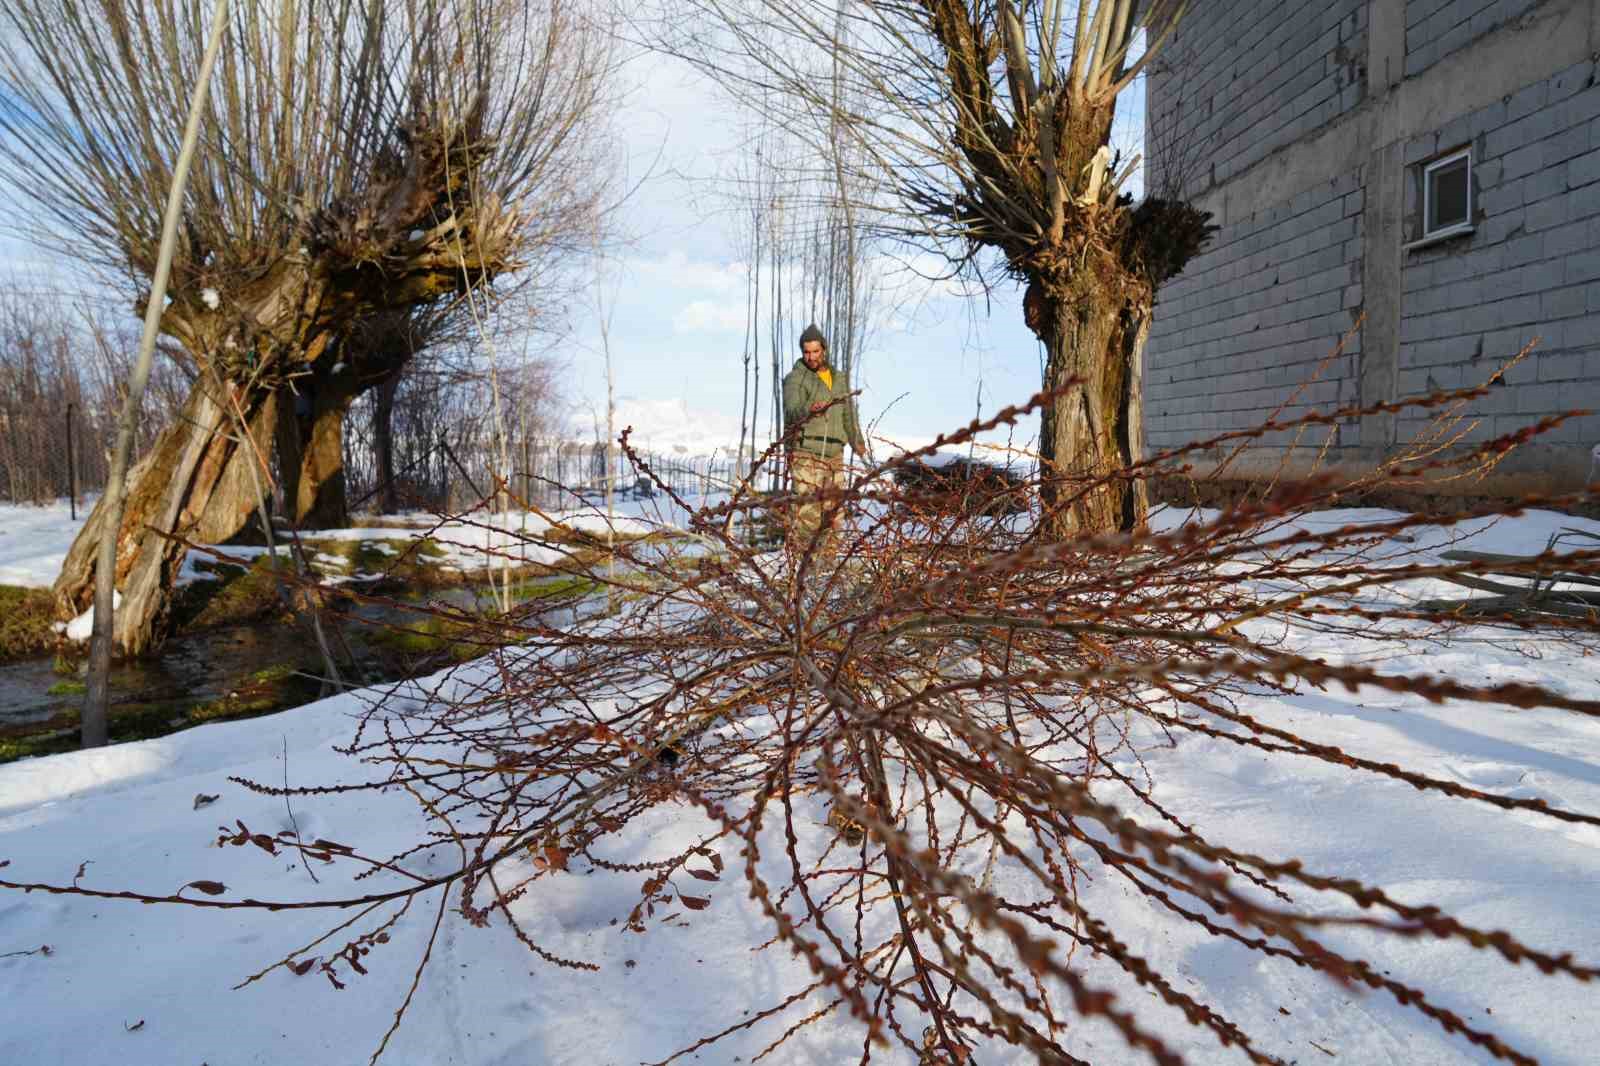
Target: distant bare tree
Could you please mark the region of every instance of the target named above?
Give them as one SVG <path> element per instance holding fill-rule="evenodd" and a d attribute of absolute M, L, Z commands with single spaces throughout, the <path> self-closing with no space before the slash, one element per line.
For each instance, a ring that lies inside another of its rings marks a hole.
<path fill-rule="evenodd" d="M 1121 160 L 1109 146 L 1116 102 L 1177 24 L 1184 0 L 853 0 L 830 16 L 803 0 L 673 0 L 673 18 L 655 34 L 662 47 L 700 65 L 751 107 L 765 107 L 773 121 L 819 148 L 846 139 L 854 150 L 830 157 L 885 194 L 857 206 L 875 233 L 941 252 L 962 269 L 977 272 L 983 251 L 997 252 L 1006 271 L 1026 284 L 1025 319 L 1047 348 L 1045 383 L 1057 396 L 1042 416 L 1041 455 L 1053 476 L 1043 483 L 1047 535 L 1137 527 L 1148 509 L 1142 482 L 1101 477 L 1138 457 L 1139 362 L 1156 288 L 1196 253 L 1209 233 L 1205 216 L 1187 204 L 1151 198 L 1136 206 L 1120 191 L 1138 160 Z"/>
<path fill-rule="evenodd" d="M 782 435 L 781 379 L 797 355 L 796 338 L 807 322 L 816 322 L 828 337 L 831 362 L 854 375 L 871 335 L 888 308 L 880 263 L 874 261 L 875 245 L 855 215 L 861 199 L 859 168 L 834 161 L 835 146 L 825 146 L 820 161 L 815 147 L 786 136 L 782 130 L 766 123 L 754 135 L 756 147 L 734 168 L 727 186 L 732 209 L 734 243 L 746 265 L 746 331 L 743 351 L 744 401 L 740 427 L 750 435 L 746 461 L 752 461 L 766 441 Z M 763 335 L 769 362 L 770 435 L 762 440 L 760 428 Z M 851 151 L 848 141 L 837 149 Z"/>
<path fill-rule="evenodd" d="M 488 463 L 493 444 L 488 381 L 468 345 L 437 345 L 422 350 L 397 376 L 360 396 L 352 406 L 344 443 L 351 507 L 386 513 L 412 508 L 449 509 L 453 504 L 450 491 L 461 479 L 441 445 L 443 439 L 484 487 L 491 469 L 502 475 L 498 462 Z M 499 374 L 514 473 L 526 475 L 534 443 L 560 435 L 563 402 L 559 361 L 547 350 L 531 349 L 506 356 Z M 531 491 L 526 476 L 512 479 L 514 491 Z"/>
<path fill-rule="evenodd" d="M 117 614 L 116 642 L 136 653 L 154 641 L 185 538 L 216 541 L 236 533 L 255 506 L 250 467 L 277 444 L 293 519 L 309 524 L 340 508 L 343 493 L 323 488 L 341 473 L 340 425 L 351 400 L 413 355 L 414 345 L 374 346 L 360 324 L 392 315 L 449 314 L 475 293 L 479 313 L 497 280 L 531 264 L 536 279 L 562 258 L 583 253 L 606 182 L 599 162 L 612 63 L 609 34 L 564 0 L 522 5 L 505 0 L 240 3 L 218 64 L 161 330 L 198 372 L 181 417 L 134 469 L 119 535 L 117 578 L 126 604 Z M 142 303 L 154 262 L 161 214 L 205 21 L 181 0 L 13 0 L 0 12 L 0 174 L 24 197 L 34 230 Z M 91 593 L 101 514 L 84 525 L 54 590 L 63 614 L 83 610 Z"/>
<path fill-rule="evenodd" d="M 46 502 L 65 494 L 73 480 L 67 469 L 66 425 L 70 411 L 75 436 L 73 457 L 78 490 L 97 489 L 104 484 L 111 424 L 122 403 L 129 361 L 138 339 L 129 322 L 112 317 L 88 301 L 74 301 L 37 280 L 15 279 L 0 291 L 0 500 Z M 154 376 L 142 401 L 140 445 L 146 446 L 174 418 L 190 385 L 177 364 L 168 362 Z"/>

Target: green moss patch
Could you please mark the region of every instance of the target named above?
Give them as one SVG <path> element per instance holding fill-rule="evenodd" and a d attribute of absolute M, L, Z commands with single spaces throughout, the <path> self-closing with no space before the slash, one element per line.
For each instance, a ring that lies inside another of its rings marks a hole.
<path fill-rule="evenodd" d="M 513 596 L 520 601 L 538 600 L 542 601 L 560 598 L 579 598 L 597 590 L 600 585 L 589 578 L 568 574 L 520 584 L 513 587 Z"/>
<path fill-rule="evenodd" d="M 76 680 L 62 680 L 51 685 L 47 690 L 47 695 L 54 696 L 63 696 L 80 695 L 86 692 L 86 684 Z"/>
<path fill-rule="evenodd" d="M 423 616 L 412 622 L 385 626 L 377 629 L 369 636 L 372 644 L 393 658 L 397 667 L 408 671 L 430 663 L 435 664 L 451 661 L 459 662 L 474 658 L 497 646 L 502 646 L 510 640 L 496 640 L 491 628 L 483 624 L 433 616 Z"/>
<path fill-rule="evenodd" d="M 518 624 L 497 622 L 498 610 L 491 595 L 484 593 L 481 604 L 482 618 L 418 613 L 414 618 L 373 628 L 365 639 L 388 660 L 390 668 L 403 673 L 479 657 L 497 648 L 520 642 L 526 634 Z M 547 609 L 562 601 L 574 601 L 593 593 L 597 586 L 593 581 L 572 574 L 513 584 L 511 591 L 514 600 L 519 606 Z"/>
<path fill-rule="evenodd" d="M 313 537 L 304 539 L 302 543 L 316 570 L 323 573 L 354 574 L 376 579 L 375 585 L 366 586 L 377 591 L 390 592 L 403 589 L 426 589 L 458 586 L 476 580 L 483 567 L 462 569 L 451 561 L 449 549 L 430 537 L 407 541 L 376 538 L 365 540 L 319 540 Z M 530 568 L 513 567 L 513 574 L 525 572 Z M 341 560 L 338 565 L 325 561 L 331 558 Z M 531 568 L 542 572 L 543 567 Z"/>
<path fill-rule="evenodd" d="M 255 620 L 281 609 L 282 603 L 279 593 L 280 576 L 271 557 L 263 555 L 248 568 L 212 560 L 199 560 L 194 563 L 194 569 L 215 575 L 214 579 L 193 582 L 180 589 L 174 601 L 173 616 L 177 630 L 188 630 Z M 287 560 L 279 559 L 282 566 L 289 566 Z"/>
<path fill-rule="evenodd" d="M 52 595 L 49 590 L 0 585 L 0 663 L 43 654 L 53 648 L 59 641 L 52 627 L 55 620 Z"/>

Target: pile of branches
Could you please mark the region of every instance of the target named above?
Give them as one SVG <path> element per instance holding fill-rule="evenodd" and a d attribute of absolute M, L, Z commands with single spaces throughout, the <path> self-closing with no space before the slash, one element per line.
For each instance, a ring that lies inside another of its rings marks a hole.
<path fill-rule="evenodd" d="M 937 497 L 934 493 L 943 494 L 943 509 L 992 515 L 1027 513 L 1029 509 L 1028 478 L 1014 469 L 1002 458 L 998 461 L 972 456 L 943 456 L 937 465 L 913 459 L 898 465 L 893 474 L 894 483 L 903 489 L 917 490 L 919 511 L 925 511 Z"/>
<path fill-rule="evenodd" d="M 739 535 L 772 507 L 784 518 L 797 497 L 751 492 L 761 470 L 714 505 L 693 507 L 675 538 L 626 542 L 601 561 L 575 554 L 569 566 L 599 589 L 558 620 L 545 606 L 514 609 L 482 630 L 492 682 L 408 705 L 373 704 L 347 750 L 379 771 L 373 784 L 289 789 L 243 781 L 259 793 L 299 795 L 358 788 L 406 788 L 429 825 L 408 852 L 371 856 L 328 842 L 276 842 L 380 878 L 418 851 L 452 844 L 462 859 L 449 872 L 310 906 L 360 909 L 342 925 L 355 950 L 318 959 L 335 981 L 415 902 L 431 895 L 480 926 L 499 919 L 534 953 L 557 967 L 595 968 L 539 944 L 517 914 L 537 902 L 541 881 L 588 868 L 598 877 L 645 878 L 627 927 L 644 933 L 663 909 L 702 910 L 735 879 L 771 924 L 767 946 L 803 956 L 811 981 L 661 1061 L 673 1062 L 753 1026 L 771 1026 L 773 1049 L 818 1020 L 843 1011 L 862 1025 L 861 1063 L 908 1053 L 925 1065 L 976 1062 L 983 1047 L 1015 1045 L 1043 1062 L 1074 1063 L 1067 1026 L 1098 1017 L 1159 1064 L 1182 1061 L 1154 1030 L 1081 972 L 1080 950 L 1110 964 L 1252 1063 L 1276 1062 L 1247 1031 L 1132 951 L 1120 930 L 1082 898 L 1085 878 L 1116 879 L 1157 918 L 1194 924 L 1211 937 L 1381 992 L 1506 1062 L 1534 1061 L 1485 1027 L 1329 940 L 1331 929 L 1357 927 L 1392 937 L 1455 941 L 1584 982 L 1600 975 L 1595 966 L 1406 902 L 1338 871 L 1229 849 L 1160 801 L 1140 753 L 1164 737 L 1198 733 L 1281 759 L 1307 759 L 1469 802 L 1595 826 L 1600 815 L 1492 793 L 1316 742 L 1241 709 L 1240 695 L 1334 685 L 1596 716 L 1600 704 L 1521 684 L 1473 684 L 1319 660 L 1296 652 L 1296 634 L 1339 632 L 1370 640 L 1438 640 L 1467 623 L 1397 594 L 1394 583 L 1473 572 L 1480 562 L 1439 563 L 1405 547 L 1421 529 L 1474 517 L 1392 516 L 1332 530 L 1296 525 L 1293 517 L 1346 498 L 1361 485 L 1329 477 L 1280 483 L 1262 498 L 1146 532 L 1039 541 L 1039 517 L 958 513 L 893 482 L 895 469 L 1028 413 L 1051 398 L 1044 395 L 824 493 L 825 510 L 850 513 L 833 555 L 797 534 L 783 550 L 756 549 Z M 1450 422 L 1479 389 L 1409 403 L 1439 411 L 1439 436 L 1369 475 L 1368 483 L 1478 472 L 1534 431 L 1464 449 Z M 621 832 L 652 811 L 705 826 L 692 845 L 636 864 L 609 858 Z M 1580 643 L 1600 635 L 1594 616 L 1475 618 Z M 1193 451 L 1235 447 L 1285 427 L 1309 430 L 1368 412 L 1349 409 L 1202 441 Z M 1140 479 L 1184 461 L 1170 452 L 1114 475 Z M 1053 494 L 1061 507 L 1104 484 L 1096 477 Z M 1595 574 L 1600 550 L 1569 555 L 1567 570 Z M 305 948 L 275 964 L 304 973 L 315 959 Z M 268 902 L 185 899 L 202 906 L 283 906 Z"/>

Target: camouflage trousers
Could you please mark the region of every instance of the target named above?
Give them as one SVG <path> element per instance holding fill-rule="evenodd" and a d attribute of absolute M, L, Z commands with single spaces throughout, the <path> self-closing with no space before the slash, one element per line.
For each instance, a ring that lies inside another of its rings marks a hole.
<path fill-rule="evenodd" d="M 844 515 L 844 508 L 839 502 L 826 502 L 819 498 L 798 501 L 791 505 L 788 517 L 787 542 L 792 550 L 804 550 L 821 529 L 825 509 L 830 506 L 834 508 L 826 537 L 821 546 L 822 551 L 832 551 L 832 543 Z M 824 457 L 798 449 L 790 457 L 792 491 L 800 495 L 815 494 L 830 486 L 841 489 L 847 488 L 847 483 L 842 456 Z"/>

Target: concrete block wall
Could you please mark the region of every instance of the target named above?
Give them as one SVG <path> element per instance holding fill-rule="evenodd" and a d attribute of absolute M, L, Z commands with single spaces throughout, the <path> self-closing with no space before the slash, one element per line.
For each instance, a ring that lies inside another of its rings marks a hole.
<path fill-rule="evenodd" d="M 1473 149 L 1474 232 L 1401 255 L 1402 306 L 1397 391 L 1402 395 L 1482 383 L 1505 361 L 1535 339 L 1537 345 L 1472 412 L 1483 417 L 1474 438 L 1519 430 L 1549 415 L 1580 408 L 1600 411 L 1600 89 L 1595 62 L 1589 60 L 1528 86 L 1507 99 L 1458 118 L 1444 128 L 1405 142 L 1404 158 L 1409 168 L 1466 143 Z M 1541 436 L 1542 443 L 1592 445 L 1600 441 L 1600 415 L 1590 415 Z M 1418 182 L 1407 182 L 1406 215 L 1413 221 L 1420 215 Z M 1421 418 L 1401 418 L 1396 426 L 1399 440 L 1410 439 L 1422 426 Z"/>
<path fill-rule="evenodd" d="M 1405 55 L 1404 72 L 1407 77 L 1414 76 L 1488 32 L 1520 17 L 1539 4 L 1543 0 L 1405 0 Z"/>
<path fill-rule="evenodd" d="M 1279 405 L 1293 400 L 1280 417 L 1356 402 L 1361 338 L 1355 335 L 1312 383 L 1314 371 L 1350 330 L 1361 302 L 1363 189 L 1359 171 L 1322 182 L 1288 202 L 1265 209 L 1218 232 L 1206 251 L 1161 290 L 1147 348 L 1144 378 L 1146 445 L 1153 450 L 1177 446 L 1232 430 L 1252 428 L 1268 418 Z"/>
<path fill-rule="evenodd" d="M 1368 0 L 1331 0 L 1297 9 L 1294 17 L 1283 17 L 1281 0 L 1214 0 L 1205 6 L 1206 16 L 1183 19 L 1149 75 L 1149 99 L 1156 102 L 1147 118 L 1147 150 L 1151 171 L 1146 187 L 1160 191 L 1175 177 L 1190 197 L 1224 181 L 1276 150 L 1331 122 L 1360 103 L 1364 93 Z"/>

